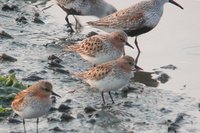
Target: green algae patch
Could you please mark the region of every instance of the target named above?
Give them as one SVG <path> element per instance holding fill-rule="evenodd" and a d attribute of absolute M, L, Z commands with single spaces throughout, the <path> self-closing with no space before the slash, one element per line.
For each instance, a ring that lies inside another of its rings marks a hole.
<path fill-rule="evenodd" d="M 22 90 L 28 87 L 28 86 L 23 84 L 23 83 L 18 81 L 16 78 L 15 74 L 9 74 L 11 75 L 3 76 L 0 75 L 0 121 L 4 120 L 6 116 L 9 116 L 10 115 L 12 111 L 11 107 L 11 103 L 17 93 Z"/>

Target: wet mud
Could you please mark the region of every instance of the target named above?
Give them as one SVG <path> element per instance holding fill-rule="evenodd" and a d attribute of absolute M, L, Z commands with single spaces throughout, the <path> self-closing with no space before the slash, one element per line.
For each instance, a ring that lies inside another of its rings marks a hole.
<path fill-rule="evenodd" d="M 115 103 L 114 105 L 110 100 L 108 94 L 105 94 L 107 104 L 103 106 L 100 93 L 98 91 L 91 88 L 83 81 L 74 76 L 73 73 L 79 71 L 83 71 L 93 66 L 86 61 L 82 60 L 78 54 L 71 52 L 64 52 L 63 49 L 66 45 L 70 45 L 82 40 L 89 36 L 95 35 L 97 31 L 93 31 L 86 33 L 78 33 L 70 34 L 67 26 L 56 22 L 53 17 L 46 9 L 51 8 L 51 1 L 24 1 L 4 0 L 0 2 L 0 75 L 6 76 L 14 73 L 17 79 L 24 84 L 31 85 L 36 81 L 41 79 L 50 81 L 53 85 L 56 92 L 63 97 L 59 98 L 52 97 L 53 104 L 48 114 L 40 118 L 39 127 L 39 131 L 43 133 L 48 132 L 53 133 L 57 132 L 70 133 L 157 133 L 200 133 L 199 102 L 194 98 L 190 97 L 185 94 L 177 94 L 170 91 L 156 88 L 161 84 L 165 84 L 172 78 L 168 71 L 175 71 L 180 68 L 173 65 L 168 65 L 164 64 L 158 68 L 154 69 L 150 72 L 143 71 L 136 73 L 129 86 L 112 93 Z M 5 113 L 0 113 L 0 132 L 5 133 L 12 133 L 23 132 L 22 120 L 12 112 L 9 105 L 14 95 L 21 90 L 14 87 L 10 87 L 0 86 L 0 106 L 6 107 L 9 111 Z M 36 119 L 26 120 L 27 132 L 34 133 L 36 129 Z M 8 95 L 11 100 L 5 100 Z"/>

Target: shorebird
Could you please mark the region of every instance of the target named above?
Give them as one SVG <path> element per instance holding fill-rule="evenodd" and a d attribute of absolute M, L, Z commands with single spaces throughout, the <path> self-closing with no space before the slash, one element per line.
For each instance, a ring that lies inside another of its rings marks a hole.
<path fill-rule="evenodd" d="M 100 18 L 111 14 L 117 11 L 115 7 L 108 3 L 103 0 L 57 0 L 57 4 L 65 11 L 67 15 L 66 15 L 65 19 L 72 32 L 74 31 L 70 23 L 69 22 L 68 16 L 72 14 L 76 22 L 75 28 L 79 28 L 77 27 L 82 25 L 80 23 L 78 20 L 74 15 L 89 16 L 89 15 L 98 17 Z"/>
<path fill-rule="evenodd" d="M 25 119 L 37 118 L 37 128 L 36 132 L 38 133 L 38 129 L 39 117 L 45 114 L 49 111 L 51 104 L 50 95 L 54 95 L 60 97 L 59 95 L 52 91 L 52 85 L 50 82 L 46 81 L 40 81 L 38 82 L 24 90 L 18 93 L 15 97 L 11 105 L 12 108 L 14 112 L 20 116 L 23 120 L 24 132 L 26 133 L 25 122 L 24 118 Z"/>
<path fill-rule="evenodd" d="M 127 34 L 123 31 L 117 31 L 109 34 L 105 34 L 95 35 L 91 37 L 87 38 L 79 43 L 80 44 L 76 44 L 69 46 L 68 46 L 63 50 L 68 51 L 73 51 L 78 53 L 84 59 L 90 62 L 95 65 L 98 64 L 99 64 L 112 60 L 114 60 L 120 57 L 124 54 L 125 54 L 124 50 L 124 46 L 126 45 L 132 48 L 133 48 L 127 41 Z"/>
<path fill-rule="evenodd" d="M 101 92 L 102 100 L 105 105 L 104 92 L 108 92 L 110 97 L 112 101 L 113 104 L 114 102 L 111 93 L 112 90 L 117 90 L 127 85 L 128 85 L 130 79 L 132 75 L 132 73 L 130 72 L 135 71 L 141 69 L 136 65 L 134 60 L 132 57 L 128 56 L 124 56 L 120 58 L 119 58 L 116 60 L 114 60 L 98 65 L 97 66 L 92 68 L 87 71 L 78 73 L 75 73 L 75 77 L 76 76 L 83 79 L 92 87 L 99 89 L 99 91 Z"/>
<path fill-rule="evenodd" d="M 92 26 L 108 32 L 112 32 L 116 30 L 124 30 L 128 35 L 129 36 L 134 37 L 135 35 L 135 44 L 138 50 L 138 54 L 140 51 L 137 40 L 137 36 L 138 36 L 147 32 L 151 31 L 159 22 L 163 13 L 164 5 L 164 4 L 168 2 L 174 4 L 182 9 L 184 8 L 173 0 L 149 0 L 147 1 L 142 1 L 128 8 L 119 11 L 107 16 L 100 19 L 96 21 L 91 21 L 87 23 Z"/>

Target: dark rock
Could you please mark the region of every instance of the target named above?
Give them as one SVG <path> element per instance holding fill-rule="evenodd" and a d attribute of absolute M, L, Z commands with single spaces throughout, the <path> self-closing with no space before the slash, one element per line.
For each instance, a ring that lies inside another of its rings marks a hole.
<path fill-rule="evenodd" d="M 44 79 L 40 77 L 35 75 L 31 75 L 25 78 L 22 78 L 22 80 L 27 81 L 36 81 Z"/>
<path fill-rule="evenodd" d="M 10 117 L 7 119 L 8 123 L 14 123 L 15 124 L 22 123 L 22 121 L 16 118 Z"/>
<path fill-rule="evenodd" d="M 85 113 L 91 113 L 95 111 L 96 111 L 96 109 L 90 106 L 88 106 L 84 108 Z"/>
<path fill-rule="evenodd" d="M 177 129 L 180 128 L 179 126 L 174 123 L 172 123 L 168 128 L 168 132 L 171 133 L 177 133 Z"/>
<path fill-rule="evenodd" d="M 51 112 L 58 110 L 57 108 L 53 107 L 52 107 L 48 110 Z"/>
<path fill-rule="evenodd" d="M 161 73 L 160 76 L 157 77 L 157 81 L 158 80 L 162 83 L 166 83 L 169 79 L 170 77 L 165 73 Z"/>
<path fill-rule="evenodd" d="M 0 54 L 0 61 L 6 61 L 13 62 L 17 61 L 17 59 L 8 55 L 7 55 L 3 53 L 4 54 Z"/>
<path fill-rule="evenodd" d="M 68 122 L 74 119 L 74 117 L 68 114 L 64 113 L 63 113 L 60 118 L 61 118 L 62 123 L 64 121 Z"/>
<path fill-rule="evenodd" d="M 18 69 L 11 69 L 7 72 L 9 73 L 13 73 L 22 71 L 24 70 Z"/>
<path fill-rule="evenodd" d="M 48 122 L 59 122 L 61 120 L 59 118 L 49 117 L 47 118 Z"/>
<path fill-rule="evenodd" d="M 97 35 L 99 34 L 93 31 L 92 31 L 90 32 L 86 35 L 87 39 L 89 37 L 95 36 L 93 35 Z"/>
<path fill-rule="evenodd" d="M 129 107 L 127 108 L 134 107 L 138 107 L 142 105 L 138 104 L 133 104 L 133 102 L 131 101 L 125 101 L 123 105 L 125 107 Z"/>
<path fill-rule="evenodd" d="M 48 60 L 52 60 L 50 61 L 55 60 L 55 62 L 60 63 L 64 61 L 58 57 L 54 55 L 52 55 L 48 57 Z"/>
<path fill-rule="evenodd" d="M 64 66 L 63 66 L 58 63 L 53 61 L 49 61 L 48 63 L 49 67 L 53 69 L 52 67 L 60 67 L 64 68 Z M 55 70 L 56 70 L 56 69 L 55 68 Z"/>
<path fill-rule="evenodd" d="M 15 11 L 19 8 L 15 5 L 12 5 L 4 4 L 2 7 L 2 11 Z"/>
<path fill-rule="evenodd" d="M 35 23 L 40 24 L 44 24 L 44 22 L 40 19 L 37 17 L 35 17 L 33 21 Z"/>
<path fill-rule="evenodd" d="M 77 119 L 80 119 L 85 118 L 83 114 L 79 113 L 77 115 Z"/>
<path fill-rule="evenodd" d="M 96 122 L 96 120 L 94 119 L 89 119 L 91 120 L 87 121 L 88 123 L 95 124 Z"/>
<path fill-rule="evenodd" d="M 28 23 L 26 18 L 23 16 L 21 17 L 19 17 L 15 19 L 18 23 L 23 23 L 24 24 Z"/>
<path fill-rule="evenodd" d="M 37 12 L 35 12 L 34 16 L 37 17 L 39 17 L 41 15 Z"/>
<path fill-rule="evenodd" d="M 68 99 L 64 102 L 67 103 L 71 103 L 72 101 L 72 99 Z"/>
<path fill-rule="evenodd" d="M 58 111 L 61 112 L 69 112 L 71 108 L 71 107 L 68 106 L 64 104 L 62 104 L 58 107 Z"/>
<path fill-rule="evenodd" d="M 177 67 L 171 64 L 170 65 L 159 67 L 163 69 L 168 69 L 173 70 L 177 69 Z"/>
<path fill-rule="evenodd" d="M 171 113 L 172 111 L 165 108 L 161 108 L 160 111 L 163 113 L 168 114 L 166 113 Z"/>
<path fill-rule="evenodd" d="M 51 99 L 52 103 L 56 103 L 56 96 L 51 96 Z"/>
<path fill-rule="evenodd" d="M 50 129 L 49 130 L 49 131 L 53 131 L 52 130 L 56 132 L 60 132 L 65 131 L 59 127 L 55 127 Z"/>
<path fill-rule="evenodd" d="M 9 34 L 4 31 L 1 31 L 0 34 L 0 39 L 13 39 L 13 37 Z"/>
<path fill-rule="evenodd" d="M 57 73 L 66 74 L 67 75 L 71 73 L 67 70 L 66 70 L 59 68 L 55 67 L 57 68 L 52 68 L 50 69 Z M 60 64 L 59 67 L 61 67 Z"/>

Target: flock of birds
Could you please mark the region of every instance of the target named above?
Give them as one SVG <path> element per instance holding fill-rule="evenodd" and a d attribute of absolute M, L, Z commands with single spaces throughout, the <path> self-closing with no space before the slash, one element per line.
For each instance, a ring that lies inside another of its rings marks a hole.
<path fill-rule="evenodd" d="M 125 54 L 124 46 L 126 45 L 133 48 L 127 41 L 128 36 L 135 37 L 135 44 L 139 53 L 140 51 L 137 40 L 137 36 L 145 33 L 150 31 L 158 24 L 163 13 L 164 4 L 169 2 L 183 9 L 184 8 L 173 0 L 154 0 L 142 1 L 134 5 L 122 10 L 117 11 L 115 7 L 109 4 L 103 0 L 57 0 L 57 4 L 67 13 L 65 19 L 72 32 L 74 31 L 69 21 L 68 16 L 73 15 L 76 22 L 75 29 L 81 26 L 80 22 L 78 20 L 74 15 L 93 15 L 100 18 L 99 20 L 95 21 L 88 22 L 88 24 L 96 28 L 109 32 L 108 34 L 103 34 L 95 35 L 84 40 L 77 44 L 72 45 L 65 48 L 66 51 L 73 51 L 78 53 L 83 59 L 87 60 L 95 66 L 88 70 L 83 72 L 75 73 L 76 76 L 82 78 L 89 84 L 93 87 L 98 88 L 101 93 L 102 99 L 105 105 L 104 92 L 108 92 L 111 99 L 114 104 L 114 101 L 111 94 L 111 90 L 117 90 L 129 84 L 130 79 L 133 75 L 132 72 L 137 71 L 142 69 L 135 64 L 137 64 L 133 57 L 126 55 Z M 50 95 L 54 95 L 60 97 L 59 95 L 53 92 L 51 83 L 47 81 L 38 81 L 38 82 L 17 94 L 14 99 L 11 106 L 14 112 L 20 116 L 23 119 L 24 131 L 26 133 L 25 123 L 24 119 L 37 118 L 37 128 L 36 132 L 38 133 L 38 127 L 39 117 L 47 113 L 51 106 Z"/>

